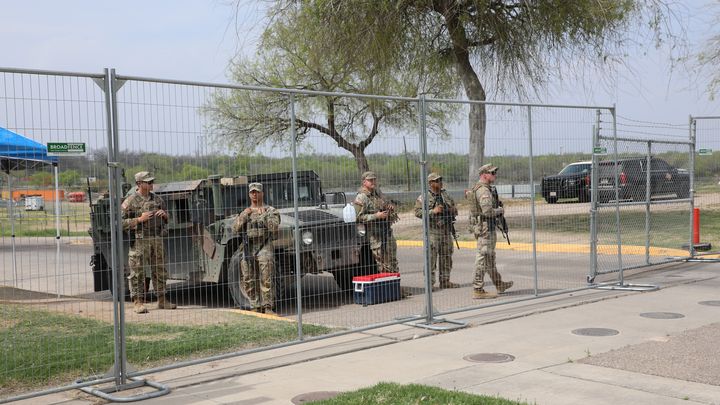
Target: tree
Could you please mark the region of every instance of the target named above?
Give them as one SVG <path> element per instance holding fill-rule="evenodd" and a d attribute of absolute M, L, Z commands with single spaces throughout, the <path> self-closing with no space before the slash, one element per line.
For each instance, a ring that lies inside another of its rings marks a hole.
<path fill-rule="evenodd" d="M 53 181 L 53 177 L 50 173 L 42 171 L 44 172 L 37 172 L 33 174 L 29 177 L 30 184 L 36 187 L 46 187 L 51 185 Z"/>
<path fill-rule="evenodd" d="M 435 62 L 427 74 L 454 75 L 459 78 L 466 97 L 470 100 L 485 101 L 489 90 L 502 94 L 512 92 L 521 95 L 540 89 L 567 64 L 593 63 L 604 64 L 622 59 L 615 53 L 638 32 L 633 28 L 644 28 L 640 21 L 646 21 L 650 32 L 659 33 L 663 28 L 665 6 L 652 0 L 403 0 L 399 1 L 387 0 L 283 0 L 272 11 L 272 18 L 278 18 L 307 9 L 313 10 L 311 23 L 322 26 L 325 31 L 340 34 L 335 36 L 314 38 L 304 36 L 305 31 L 296 32 L 297 36 L 317 47 L 328 47 L 328 43 L 317 44 L 313 41 L 342 41 L 342 46 L 331 46 L 326 50 L 339 51 L 341 58 L 350 59 L 358 47 L 368 50 L 358 56 L 379 55 L 401 60 L 415 54 L 431 55 Z M 469 181 L 475 179 L 485 156 L 486 110 L 484 104 L 472 104 L 469 110 Z M 347 23 L 358 15 L 372 14 L 385 25 L 380 29 L 393 35 L 376 35 L 358 24 Z M 329 53 L 325 58 L 338 58 L 336 54 Z M 386 93 L 395 90 L 378 88 Z"/>
<path fill-rule="evenodd" d="M 456 94 L 458 88 L 452 74 L 444 69 L 435 74 L 434 66 L 440 63 L 441 55 L 436 53 L 428 54 L 421 49 L 394 49 L 405 44 L 392 38 L 403 33 L 394 31 L 401 23 L 388 24 L 383 18 L 391 13 L 378 13 L 368 8 L 354 10 L 335 26 L 324 25 L 319 19 L 324 16 L 323 4 L 308 3 L 297 7 L 291 6 L 279 11 L 264 33 L 254 60 L 238 59 L 231 67 L 232 80 L 242 84 L 331 92 L 374 94 L 389 94 L 410 97 L 426 94 L 430 97 L 445 97 Z M 397 100 L 320 95 L 316 96 L 295 96 L 297 141 L 303 141 L 312 130 L 330 138 L 340 147 L 354 155 L 359 172 L 369 170 L 369 165 L 365 151 L 375 138 L 393 131 L 410 130 L 417 133 L 418 122 L 416 104 Z M 237 151 L 248 152 L 263 144 L 287 144 L 290 122 L 289 95 L 271 92 L 231 90 L 218 92 L 205 110 L 215 131 Z M 444 124 L 446 116 L 454 111 L 454 106 L 436 104 L 429 107 L 429 128 L 440 136 L 449 136 Z M 346 42 L 360 31 L 385 45 L 378 47 L 374 41 L 353 43 Z M 389 2 L 380 7 L 394 7 Z"/>
<path fill-rule="evenodd" d="M 71 169 L 69 170 L 65 170 L 59 173 L 59 183 L 67 187 L 71 187 L 78 184 L 81 178 L 81 174 L 77 170 Z"/>
<path fill-rule="evenodd" d="M 714 99 L 720 87 L 720 70 L 718 70 L 718 66 L 720 63 L 720 34 L 714 32 L 706 41 L 702 50 L 697 55 L 697 59 L 701 69 L 706 70 L 709 74 L 709 82 L 707 87 L 707 91 L 711 99 Z M 716 11 L 714 16 L 714 20 L 716 23 L 720 22 L 720 12 Z M 716 8 L 718 5 L 716 2 Z"/>

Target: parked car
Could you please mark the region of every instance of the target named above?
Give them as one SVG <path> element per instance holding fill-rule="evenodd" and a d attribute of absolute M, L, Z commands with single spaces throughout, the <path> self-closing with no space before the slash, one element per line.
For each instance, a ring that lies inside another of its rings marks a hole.
<path fill-rule="evenodd" d="M 266 203 L 277 208 L 281 216 L 280 230 L 274 242 L 276 267 L 274 284 L 278 301 L 290 297 L 295 290 L 295 224 L 299 224 L 301 237 L 300 250 L 302 275 L 330 272 L 344 291 L 352 291 L 352 276 L 372 274 L 378 270 L 371 253 L 364 225 L 344 221 L 343 210 L 348 204 L 343 193 L 323 193 L 319 176 L 313 171 L 299 171 L 297 180 L 299 201 L 297 217 L 293 205 L 293 188 L 292 173 L 285 172 L 224 178 L 214 176 L 204 179 L 157 184 L 153 190 L 167 205 L 169 234 L 164 239 L 168 279 L 226 285 L 237 306 L 248 307 L 240 281 L 241 236 L 232 232 L 232 225 L 239 210 L 249 205 L 248 183 L 263 182 Z M 106 194 L 91 206 L 91 230 L 94 252 L 90 262 L 93 273 L 95 292 L 111 288 L 110 231 L 110 201 Z M 131 239 L 126 236 L 123 262 L 127 264 L 127 253 Z M 132 191 L 128 183 L 123 193 Z"/>
<path fill-rule="evenodd" d="M 552 204 L 556 203 L 559 199 L 576 199 L 580 202 L 586 202 L 590 200 L 590 188 L 591 180 L 590 176 L 592 165 L 591 161 L 584 161 L 570 164 L 566 166 L 556 175 L 543 177 L 541 185 L 541 193 L 543 197 L 548 203 Z"/>
<path fill-rule="evenodd" d="M 687 170 L 675 168 L 660 158 L 652 157 L 650 163 L 650 197 L 659 196 L 669 196 L 673 194 L 680 199 L 688 198 L 690 194 L 689 185 L 689 174 Z M 646 201 L 647 177 L 647 160 L 644 156 L 635 158 L 629 158 L 619 159 L 617 163 L 617 177 L 619 181 L 618 191 L 620 200 Z M 616 199 L 615 183 L 616 174 L 614 161 L 603 161 L 599 163 L 598 184 L 598 198 L 600 202 L 607 202 Z"/>

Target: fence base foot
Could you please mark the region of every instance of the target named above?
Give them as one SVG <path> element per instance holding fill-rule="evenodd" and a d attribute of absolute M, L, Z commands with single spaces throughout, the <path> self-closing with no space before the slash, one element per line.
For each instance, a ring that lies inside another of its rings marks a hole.
<path fill-rule="evenodd" d="M 622 284 L 619 283 L 614 285 L 605 285 L 594 287 L 597 289 L 611 290 L 634 291 L 653 291 L 661 289 L 658 285 L 644 284 L 626 284 L 628 283 Z"/>
<path fill-rule="evenodd" d="M 423 322 L 412 324 L 412 326 L 437 331 L 447 331 L 460 329 L 464 328 L 468 326 L 467 322 L 449 320 L 442 318 L 433 318 L 432 322 Z M 441 324 L 451 324 L 442 326 L 437 324 Z"/>
<path fill-rule="evenodd" d="M 162 384 L 157 383 L 138 378 L 129 377 L 133 381 L 125 384 L 104 388 L 83 387 L 79 389 L 90 394 L 112 402 L 119 402 L 123 403 L 139 401 L 162 396 L 170 393 L 170 388 Z M 146 392 L 132 396 L 122 397 L 112 395 L 109 393 L 115 393 L 126 390 L 139 388 L 144 386 L 149 386 L 156 389 L 156 391 Z"/>

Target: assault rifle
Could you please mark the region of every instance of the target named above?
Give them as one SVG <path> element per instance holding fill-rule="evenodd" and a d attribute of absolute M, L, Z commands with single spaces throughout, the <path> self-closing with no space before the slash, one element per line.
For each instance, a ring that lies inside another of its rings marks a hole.
<path fill-rule="evenodd" d="M 503 214 L 497 218 L 496 224 L 501 233 L 506 240 L 509 246 L 511 244 L 509 237 L 509 230 L 506 219 Z M 493 196 L 493 208 L 503 207 L 503 203 L 499 199 L 497 191 L 495 187 L 491 187 L 491 191 Z"/>
<path fill-rule="evenodd" d="M 459 243 L 457 237 L 457 233 L 455 227 L 455 225 L 457 214 L 451 212 L 450 208 L 444 200 L 441 194 L 435 195 L 435 206 L 439 205 L 443 205 L 443 212 L 441 215 L 441 219 L 444 223 L 450 230 L 455 242 L 457 248 L 460 249 Z"/>

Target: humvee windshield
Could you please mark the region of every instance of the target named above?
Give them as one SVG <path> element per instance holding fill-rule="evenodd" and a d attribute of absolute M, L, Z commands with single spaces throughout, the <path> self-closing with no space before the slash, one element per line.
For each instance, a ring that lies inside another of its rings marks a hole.
<path fill-rule="evenodd" d="M 259 182 L 263 184 L 264 198 L 265 203 L 278 209 L 292 207 L 293 205 L 293 186 L 292 173 L 278 173 L 274 174 L 249 176 L 248 183 Z M 298 200 L 300 206 L 316 206 L 322 202 L 322 192 L 319 179 L 316 173 L 309 171 L 300 171 L 298 174 Z M 249 201 L 243 205 L 244 206 L 249 205 Z"/>

